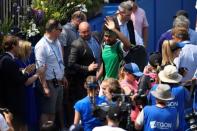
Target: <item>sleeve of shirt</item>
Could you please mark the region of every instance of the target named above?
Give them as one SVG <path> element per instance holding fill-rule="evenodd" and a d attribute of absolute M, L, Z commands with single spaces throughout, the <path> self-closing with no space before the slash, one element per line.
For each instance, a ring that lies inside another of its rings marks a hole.
<path fill-rule="evenodd" d="M 67 46 L 68 40 L 68 31 L 65 29 L 63 29 L 59 37 L 59 40 L 62 46 Z"/>
<path fill-rule="evenodd" d="M 81 114 L 81 104 L 78 102 L 76 102 L 74 106 L 74 109 Z"/>
<path fill-rule="evenodd" d="M 45 54 L 46 48 L 43 47 L 45 46 L 40 46 L 36 48 L 35 49 L 35 54 L 36 62 L 36 66 L 37 68 L 41 66 L 46 64 L 46 52 Z M 44 44 L 46 43 L 41 43 Z"/>
<path fill-rule="evenodd" d="M 128 54 L 129 50 L 127 51 L 126 52 L 123 48 L 123 43 L 121 41 L 120 46 L 120 48 L 123 54 L 123 58 L 124 57 Z"/>
<path fill-rule="evenodd" d="M 143 21 L 143 27 L 148 27 L 149 26 L 146 15 L 145 11 L 144 10 Z"/>
<path fill-rule="evenodd" d="M 188 88 L 187 90 L 184 86 L 183 88 L 184 88 L 185 99 L 185 103 L 188 103 L 190 101 L 191 97 L 191 95 L 189 91 L 188 92 Z"/>
<path fill-rule="evenodd" d="M 147 96 L 148 104 L 151 105 L 155 105 L 156 104 L 156 100 L 155 97 L 152 96 L 151 91 L 155 90 L 157 88 L 157 84 L 153 85 L 153 86 L 149 92 Z"/>
<path fill-rule="evenodd" d="M 194 74 L 193 78 L 197 78 L 197 68 Z"/>
<path fill-rule="evenodd" d="M 181 51 L 178 57 L 175 58 L 173 62 L 174 62 L 177 68 L 180 68 L 181 66 L 181 60 L 183 56 L 183 52 Z"/>
<path fill-rule="evenodd" d="M 136 120 L 136 123 L 141 126 L 145 125 L 144 124 L 144 109 L 142 109 L 142 110 L 138 116 Z"/>
<path fill-rule="evenodd" d="M 99 127 L 95 127 L 95 129 L 94 127 L 92 131 L 99 131 Z"/>
<path fill-rule="evenodd" d="M 135 34 L 135 38 L 137 46 L 138 45 L 143 45 L 143 40 L 137 32 L 138 31 L 134 30 Z"/>
<path fill-rule="evenodd" d="M 10 128 L 9 127 L 6 121 L 2 115 L 0 113 L 0 131 L 6 131 Z"/>
<path fill-rule="evenodd" d="M 82 56 L 79 56 L 83 54 L 80 53 L 80 48 L 83 48 L 79 45 L 82 44 L 78 42 L 80 41 L 76 40 L 71 44 L 70 54 L 68 58 L 68 66 L 72 69 L 76 70 L 74 71 L 88 72 L 88 66 L 79 64 L 77 62 L 80 58 Z"/>

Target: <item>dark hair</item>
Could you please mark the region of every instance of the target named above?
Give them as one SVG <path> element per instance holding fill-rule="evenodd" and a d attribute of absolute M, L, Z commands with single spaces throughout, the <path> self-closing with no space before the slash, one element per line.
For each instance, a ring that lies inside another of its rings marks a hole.
<path fill-rule="evenodd" d="M 88 89 L 96 89 L 100 86 L 99 85 L 97 81 L 95 76 L 88 76 L 86 79 L 86 81 L 84 85 L 85 88 Z"/>
<path fill-rule="evenodd" d="M 71 17 L 71 19 L 77 18 L 81 20 L 82 21 L 87 21 L 87 18 L 85 14 L 81 11 L 77 11 L 73 13 Z"/>
<path fill-rule="evenodd" d="M 52 19 L 48 20 L 47 24 L 46 22 L 45 30 L 48 32 L 52 32 L 53 29 L 62 29 L 60 22 L 56 20 Z"/>
<path fill-rule="evenodd" d="M 130 3 L 128 2 L 130 1 L 125 1 L 121 3 L 120 4 L 118 7 L 119 11 L 122 11 L 120 12 L 125 11 L 132 11 L 132 7 Z"/>
<path fill-rule="evenodd" d="M 13 46 L 14 44 L 15 46 L 18 45 L 19 41 L 19 38 L 15 36 L 11 35 L 6 35 L 8 36 L 4 36 L 2 46 L 5 51 L 9 51 L 12 50 Z"/>
<path fill-rule="evenodd" d="M 112 120 L 116 122 L 117 122 L 121 121 L 121 117 L 122 113 L 121 112 L 121 108 L 119 106 L 115 105 L 116 106 L 110 106 L 109 110 L 107 114 L 107 117 Z"/>
<path fill-rule="evenodd" d="M 156 68 L 156 67 L 161 65 L 162 61 L 162 56 L 160 52 L 152 52 L 151 54 L 150 52 L 149 60 L 149 64 L 152 66 Z"/>

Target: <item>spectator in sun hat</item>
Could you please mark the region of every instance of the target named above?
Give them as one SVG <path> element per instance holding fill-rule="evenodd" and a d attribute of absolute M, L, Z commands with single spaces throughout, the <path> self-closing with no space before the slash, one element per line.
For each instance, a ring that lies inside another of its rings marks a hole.
<path fill-rule="evenodd" d="M 174 99 L 168 102 L 167 101 L 167 106 L 170 107 L 175 107 L 177 109 L 179 116 L 179 123 L 181 123 L 178 128 L 178 131 L 185 131 L 186 127 L 185 128 L 186 123 L 184 117 L 184 110 L 188 105 L 189 107 L 188 103 L 190 103 L 190 94 L 188 90 L 184 87 L 179 84 L 182 78 L 182 77 L 178 72 L 177 68 L 175 66 L 171 65 L 168 65 L 164 67 L 164 70 L 160 71 L 159 74 L 159 78 L 162 84 L 167 84 L 171 87 L 171 91 L 172 93 L 175 97 Z M 155 102 L 155 98 L 150 94 L 148 97 L 149 101 L 152 105 L 156 104 Z M 158 85 L 156 85 L 150 90 L 156 90 Z"/>
<path fill-rule="evenodd" d="M 120 107 L 118 106 L 110 106 L 109 111 L 108 110 L 106 118 L 107 122 L 107 125 L 98 127 L 96 127 L 92 130 L 95 131 L 125 131 L 124 129 L 120 128 L 119 127 L 119 123 L 121 120 L 121 116 L 122 116 Z"/>
<path fill-rule="evenodd" d="M 144 107 L 138 116 L 136 120 L 135 125 L 136 129 L 142 129 L 142 127 L 144 127 L 143 131 L 155 131 L 164 129 L 170 131 L 174 131 L 177 129 L 178 125 L 178 114 L 176 109 L 174 108 L 168 107 L 167 104 L 168 101 L 172 101 L 175 97 L 174 96 L 171 92 L 171 89 L 169 85 L 165 84 L 159 84 L 156 89 L 157 90 L 151 91 L 152 97 L 153 95 L 156 100 L 156 104 L 154 105 L 149 105 Z"/>

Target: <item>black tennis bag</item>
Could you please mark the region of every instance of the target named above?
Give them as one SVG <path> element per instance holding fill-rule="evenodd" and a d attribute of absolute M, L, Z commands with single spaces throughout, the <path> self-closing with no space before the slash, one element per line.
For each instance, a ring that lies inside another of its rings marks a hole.
<path fill-rule="evenodd" d="M 132 63 L 130 62 L 136 63 L 139 67 L 140 71 L 143 71 L 145 66 L 147 65 L 147 53 L 144 47 L 145 46 L 140 45 L 136 45 L 132 47 L 130 48 L 132 49 L 130 49 L 128 54 L 124 57 L 124 61 L 127 65 L 127 63 Z"/>

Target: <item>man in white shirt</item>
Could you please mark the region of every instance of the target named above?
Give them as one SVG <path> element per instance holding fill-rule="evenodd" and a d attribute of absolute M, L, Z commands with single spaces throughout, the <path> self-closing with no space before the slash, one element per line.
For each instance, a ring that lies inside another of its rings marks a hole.
<path fill-rule="evenodd" d="M 37 65 L 35 66 L 39 67 L 46 64 L 47 68 L 45 74 L 40 80 L 41 84 L 43 88 L 43 94 L 44 94 L 41 99 L 41 114 L 42 112 L 41 119 L 41 124 L 43 124 L 47 122 L 47 121 L 51 121 L 54 122 L 55 118 L 55 113 L 57 112 L 59 113 L 59 117 L 60 123 L 61 128 L 64 128 L 63 115 L 62 109 L 63 93 L 63 88 L 65 84 L 66 86 L 66 80 L 64 76 L 64 72 L 63 55 L 62 48 L 58 39 L 59 36 L 62 28 L 59 22 L 55 20 L 51 19 L 47 23 L 45 27 L 46 32 L 39 42 L 36 44 L 35 49 L 35 54 Z"/>

